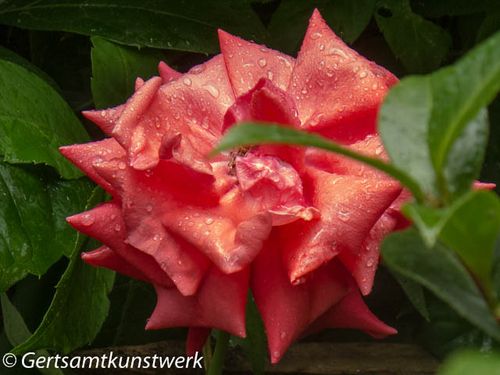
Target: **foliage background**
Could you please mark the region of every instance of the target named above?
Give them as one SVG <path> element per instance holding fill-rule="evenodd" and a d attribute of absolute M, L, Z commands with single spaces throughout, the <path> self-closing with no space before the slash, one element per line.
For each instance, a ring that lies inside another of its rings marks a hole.
<path fill-rule="evenodd" d="M 78 253 L 94 245 L 71 230 L 62 219 L 103 199 L 102 193 L 59 155 L 56 147 L 103 137 L 96 127 L 80 117 L 81 110 L 119 105 L 132 93 L 135 77 L 147 78 L 155 74 L 157 62 L 163 60 L 182 72 L 218 52 L 217 27 L 296 56 L 312 10 L 317 7 L 333 29 L 357 51 L 400 76 L 431 73 L 455 62 L 500 29 L 500 2 L 493 0 L 315 0 L 189 0 L 179 1 L 143 0 L 92 0 L 83 2 L 68 0 L 0 0 L 0 284 L 2 295 L 1 351 L 50 350 L 67 353 L 79 348 L 146 343 L 167 338 L 183 338 L 183 330 L 144 332 L 143 325 L 155 302 L 153 292 L 148 285 L 83 265 Z M 481 93 L 463 129 L 477 129 L 457 138 L 464 140 L 454 153 L 447 173 L 455 183 L 443 196 L 442 186 L 426 196 L 439 197 L 437 206 L 427 202 L 407 208 L 420 233 L 403 233 L 386 245 L 386 261 L 391 271 L 383 268 L 378 272 L 377 288 L 368 300 L 374 310 L 399 329 L 400 334 L 391 340 L 418 342 L 441 359 L 457 348 L 469 347 L 489 351 L 497 346 L 500 335 L 494 316 L 500 284 L 500 263 L 490 240 L 498 238 L 498 197 L 470 195 L 470 206 L 459 205 L 470 192 L 470 181 L 480 173 L 480 180 L 500 183 L 500 103 L 497 85 L 486 79 L 500 80 L 498 36 L 491 46 L 462 67 L 463 85 L 447 85 L 445 73 L 405 81 L 387 104 L 384 123 L 389 125 L 397 112 L 408 114 L 408 126 L 386 131 L 385 144 L 391 152 L 390 136 L 403 137 L 415 119 L 411 115 L 423 93 L 416 87 L 431 80 L 438 91 L 434 96 L 439 112 L 456 111 L 461 96 L 468 96 L 471 86 Z M 457 300 L 463 300 L 469 284 L 465 283 L 453 298 L 440 292 L 450 286 L 432 278 L 437 273 L 451 274 L 449 263 L 439 263 L 448 249 L 428 250 L 433 243 L 459 253 L 462 264 L 450 282 L 460 284 L 462 270 L 471 270 L 483 291 L 492 290 L 482 295 L 493 312 L 473 310 L 466 300 L 457 310 Z M 475 266 L 484 253 L 471 252 L 453 239 L 468 239 L 491 254 L 489 264 Z M 334 336 L 327 333 L 315 339 L 356 340 L 367 339 L 357 334 L 342 332 Z M 446 216 L 448 228 L 438 233 L 435 226 L 449 207 L 463 210 Z M 412 176 L 421 184 L 434 169 L 423 166 L 424 175 Z M 427 143 L 420 144 L 411 136 L 405 146 L 430 147 Z M 473 228 L 485 228 L 487 222 L 493 223 L 489 235 Z M 416 152 L 409 164 L 414 166 L 423 161 Z M 395 166 L 406 167 L 404 159 L 394 159 Z M 414 260 L 397 249 L 416 254 Z M 471 231 L 457 232 L 462 223 Z M 470 121 L 480 124 L 470 128 Z"/>

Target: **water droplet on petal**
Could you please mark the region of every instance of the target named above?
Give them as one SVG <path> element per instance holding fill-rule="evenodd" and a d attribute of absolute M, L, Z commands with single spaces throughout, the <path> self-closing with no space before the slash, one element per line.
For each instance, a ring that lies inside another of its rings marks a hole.
<path fill-rule="evenodd" d="M 148 212 L 152 212 L 153 208 L 154 207 L 150 204 L 149 203 L 146 207 L 146 211 Z"/>
<path fill-rule="evenodd" d="M 207 90 L 212 97 L 217 98 L 219 97 L 219 91 L 216 87 L 207 84 L 202 87 L 206 90 Z"/>
<path fill-rule="evenodd" d="M 205 220 L 205 224 L 208 225 L 210 225 L 214 223 L 214 219 L 210 218 L 208 218 Z"/>
<path fill-rule="evenodd" d="M 114 230 L 117 232 L 119 232 L 121 230 L 121 226 L 118 224 L 117 224 L 114 226 Z"/>
<path fill-rule="evenodd" d="M 90 225 L 94 224 L 95 220 L 94 216 L 90 214 L 84 214 L 82 218 L 82 224 L 85 226 L 92 226 Z"/>
<path fill-rule="evenodd" d="M 157 234 L 155 234 L 153 238 L 154 241 L 159 241 L 161 239 L 161 235 Z"/>
<path fill-rule="evenodd" d="M 384 149 L 383 145 L 379 145 L 375 150 L 375 154 L 377 155 L 381 155 L 383 153 Z"/>
<path fill-rule="evenodd" d="M 314 32 L 316 33 L 311 34 L 311 39 L 315 40 L 320 38 L 322 35 L 322 34 L 318 32 Z"/>
<path fill-rule="evenodd" d="M 122 161 L 120 163 L 119 161 L 118 167 L 120 170 L 124 170 L 126 167 L 126 163 Z"/>
<path fill-rule="evenodd" d="M 366 266 L 370 268 L 371 266 L 372 268 L 374 264 L 374 260 L 371 258 L 369 259 L 368 260 L 366 264 Z"/>
<path fill-rule="evenodd" d="M 259 66 L 263 68 L 267 65 L 267 63 L 266 59 L 262 58 L 261 57 L 258 61 Z"/>
<path fill-rule="evenodd" d="M 359 78 L 363 79 L 367 77 L 368 75 L 369 74 L 365 71 L 361 71 L 359 74 Z"/>
<path fill-rule="evenodd" d="M 270 70 L 267 72 L 267 76 L 269 80 L 273 80 L 273 78 L 274 76 L 272 71 Z"/>
<path fill-rule="evenodd" d="M 338 215 L 339 219 L 345 222 L 349 221 L 350 217 L 350 212 L 346 210 L 342 209 L 338 211 Z"/>
<path fill-rule="evenodd" d="M 183 80 L 184 85 L 189 86 L 191 86 L 192 82 L 190 78 L 186 77 Z"/>

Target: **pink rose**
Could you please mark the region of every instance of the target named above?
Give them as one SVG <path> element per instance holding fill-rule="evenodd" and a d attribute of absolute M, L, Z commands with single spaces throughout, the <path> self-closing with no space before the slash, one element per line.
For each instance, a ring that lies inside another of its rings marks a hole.
<path fill-rule="evenodd" d="M 105 140 L 60 148 L 61 152 L 112 196 L 112 200 L 67 219 L 76 229 L 101 241 L 103 246 L 82 256 L 89 264 L 106 267 L 153 284 L 158 294 L 157 305 L 146 328 L 191 327 L 187 348 L 194 351 L 204 343 L 210 328 L 217 328 L 241 337 L 245 336 L 245 308 L 249 287 L 265 324 L 272 363 L 277 363 L 292 342 L 307 333 L 330 327 L 361 329 L 376 338 L 396 333 L 368 310 L 361 296 L 370 293 L 379 257 L 379 245 L 383 236 L 401 224 L 399 206 L 400 185 L 377 171 L 343 157 L 314 149 L 271 145 L 242 149 L 210 159 L 206 156 L 217 144 L 226 129 L 239 121 L 252 120 L 274 122 L 321 134 L 367 155 L 387 158 L 376 130 L 376 116 L 384 96 L 397 79 L 389 72 L 352 51 L 329 28 L 316 10 L 313 15 L 297 59 L 241 39 L 220 30 L 219 36 L 222 53 L 182 75 L 161 62 L 159 76 L 144 82 L 138 78 L 135 94 L 123 106 L 84 113 L 110 137 Z"/>

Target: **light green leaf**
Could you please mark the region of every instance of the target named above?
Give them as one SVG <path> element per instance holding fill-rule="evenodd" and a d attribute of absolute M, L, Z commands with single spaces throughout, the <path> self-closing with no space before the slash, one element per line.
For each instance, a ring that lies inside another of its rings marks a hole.
<path fill-rule="evenodd" d="M 423 199 L 422 193 L 417 183 L 404 172 L 378 159 L 368 157 L 362 154 L 357 153 L 348 148 L 333 142 L 321 136 L 270 123 L 243 123 L 232 127 L 226 134 L 213 153 L 219 152 L 233 148 L 269 143 L 282 144 L 293 144 L 319 148 L 339 154 L 364 163 L 382 171 L 391 176 L 397 179 L 410 190 L 417 199 Z"/>
<path fill-rule="evenodd" d="M 469 351 L 462 351 L 452 355 L 442 366 L 436 374 L 441 375 L 500 375 L 500 356 L 497 352 L 491 353 L 484 353 Z"/>
<path fill-rule="evenodd" d="M 392 270 L 424 286 L 445 302 L 461 316 L 500 342 L 500 329 L 479 289 L 470 275 L 458 259 L 449 249 L 438 243 L 432 249 L 426 246 L 414 230 L 395 233 L 386 238 L 382 246 L 382 253 L 385 264 Z"/>

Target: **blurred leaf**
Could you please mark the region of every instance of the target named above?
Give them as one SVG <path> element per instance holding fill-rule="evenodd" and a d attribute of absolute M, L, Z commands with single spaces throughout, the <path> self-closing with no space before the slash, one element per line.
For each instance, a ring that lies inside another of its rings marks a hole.
<path fill-rule="evenodd" d="M 453 253 L 441 244 L 437 244 L 431 249 L 426 246 L 415 231 L 411 230 L 395 233 L 386 238 L 382 246 L 382 252 L 385 264 L 392 270 L 424 286 L 452 307 L 458 314 L 500 342 L 500 329 L 491 313 L 487 304 L 471 276 Z"/>
<path fill-rule="evenodd" d="M 65 222 L 65 217 L 75 213 L 83 209 L 92 190 L 92 184 L 86 179 L 71 180 L 69 181 L 59 180 L 55 174 L 45 168 L 36 168 L 32 166 L 19 166 L 0 163 L 0 291 L 4 291 L 29 273 L 40 276 L 46 272 L 49 267 L 63 255 L 69 255 L 78 234 Z"/>
<path fill-rule="evenodd" d="M 416 12 L 428 17 L 456 16 L 482 12 L 490 12 L 500 7 L 500 5 L 497 0 L 477 0 L 473 1 L 467 0 L 412 0 L 412 7 Z"/>
<path fill-rule="evenodd" d="M 477 36 L 476 42 L 480 42 L 486 39 L 495 33 L 500 30 L 500 5 L 497 11 L 492 12 L 487 14 L 482 23 L 478 31 Z"/>
<path fill-rule="evenodd" d="M 393 275 L 400 285 L 408 299 L 412 304 L 421 316 L 428 321 L 430 320 L 429 314 L 425 297 L 424 291 L 421 285 L 393 271 Z"/>
<path fill-rule="evenodd" d="M 379 119 L 379 127 L 384 143 L 393 163 L 419 181 L 424 191 L 431 196 L 430 203 L 436 203 L 437 198 L 448 202 L 468 191 L 474 179 L 478 176 L 487 139 L 488 125 L 485 112 L 481 111 L 494 97 L 500 87 L 500 32 L 476 48 L 455 64 L 427 76 L 405 78 L 391 91 L 384 102 Z"/>
<path fill-rule="evenodd" d="M 82 244 L 87 240 L 79 234 L 74 246 L 69 265 L 58 284 L 53 300 L 41 323 L 32 336 L 11 351 L 17 355 L 31 350 L 46 349 L 51 349 L 65 354 L 73 350 L 89 343 L 96 337 L 108 313 L 109 305 L 108 294 L 112 288 L 115 274 L 109 270 L 88 266 L 81 260 L 80 255 Z M 103 199 L 103 194 L 99 188 L 95 188 L 92 195 L 87 202 L 86 208 L 92 207 Z M 90 240 L 92 246 L 97 245 Z M 87 244 L 85 249 L 91 245 Z"/>
<path fill-rule="evenodd" d="M 2 89 L 0 93 L 0 154 L 5 161 L 12 163 L 42 163 L 54 167 L 65 178 L 76 178 L 83 175 L 65 159 L 61 155 L 58 150 L 59 146 L 76 143 L 88 140 L 88 136 L 81 124 L 68 105 L 52 87 L 31 70 L 7 60 L 0 59 L 0 85 Z"/>
<path fill-rule="evenodd" d="M 127 47 L 118 45 L 99 37 L 93 37 L 92 42 L 93 46 L 92 51 L 92 79 L 91 84 L 94 103 L 97 108 L 105 108 L 124 103 L 131 95 L 134 91 L 134 83 L 136 78 L 139 77 L 146 79 L 158 74 L 157 67 L 159 62 L 163 59 L 163 55 L 159 51 L 151 50 L 141 50 L 131 47 Z"/>
<path fill-rule="evenodd" d="M 14 306 L 10 301 L 5 293 L 1 293 L 0 295 L 2 311 L 3 324 L 7 338 L 12 345 L 17 345 L 27 339 L 31 334 L 26 325 L 22 317 Z M 37 370 L 44 375 L 64 375 L 61 370 L 54 368 L 41 368 Z M 49 353 L 43 349 L 36 352 L 36 357 L 48 357 Z"/>
<path fill-rule="evenodd" d="M 346 147 L 331 141 L 321 136 L 307 132 L 301 131 L 271 123 L 242 123 L 237 126 L 231 127 L 212 154 L 233 148 L 269 143 L 280 144 L 293 144 L 318 148 L 330 151 L 364 163 L 382 171 L 398 180 L 410 190 L 417 199 L 421 199 L 422 195 L 417 183 L 402 171 L 378 159 L 359 154 Z"/>
<path fill-rule="evenodd" d="M 5 0 L 0 3 L 0 23 L 28 29 L 65 31 L 94 36 L 101 36 L 116 42 L 128 45 L 208 53 L 213 53 L 218 50 L 217 27 L 249 39 L 262 40 L 265 36 L 265 29 L 247 1 L 220 0 L 216 4 L 202 0 L 181 0 L 177 1 L 145 0 L 138 2 L 134 0 L 89 0 L 84 2 L 73 0 Z"/>
<path fill-rule="evenodd" d="M 424 322 L 418 329 L 417 339 L 426 349 L 439 358 L 443 358 L 455 350 L 469 348 L 484 351 L 490 351 L 494 348 L 498 348 L 499 344 L 490 337 L 461 317 L 447 305 L 433 296 L 427 293 L 427 303 L 430 320 L 429 322 Z"/>
<path fill-rule="evenodd" d="M 400 59 L 407 70 L 411 73 L 420 73 L 429 72 L 439 67 L 446 57 L 451 44 L 451 38 L 447 31 L 430 21 L 426 20 L 413 12 L 410 6 L 409 0 L 378 0 L 375 18 L 379 27 L 386 39 L 394 54 Z"/>
<path fill-rule="evenodd" d="M 497 353 L 486 354 L 477 352 L 468 351 L 462 352 L 464 351 L 456 353 L 446 361 L 439 370 L 437 374 L 440 375 L 500 375 L 500 355 Z"/>
<path fill-rule="evenodd" d="M 314 9 L 317 8 L 328 23 L 341 38 L 348 43 L 352 43 L 359 37 L 370 21 L 372 16 L 376 0 L 314 0 L 308 1 L 282 0 L 278 8 L 273 15 L 268 28 L 271 40 L 271 45 L 280 50 L 292 53 L 297 50 L 304 35 L 308 24 L 308 21 Z"/>
<path fill-rule="evenodd" d="M 493 254 L 492 280 L 493 287 L 496 297 L 497 301 L 500 301 L 500 235 L 496 238 Z M 497 316 L 500 315 L 500 311 L 497 311 Z M 496 307 L 499 309 L 499 306 Z"/>

